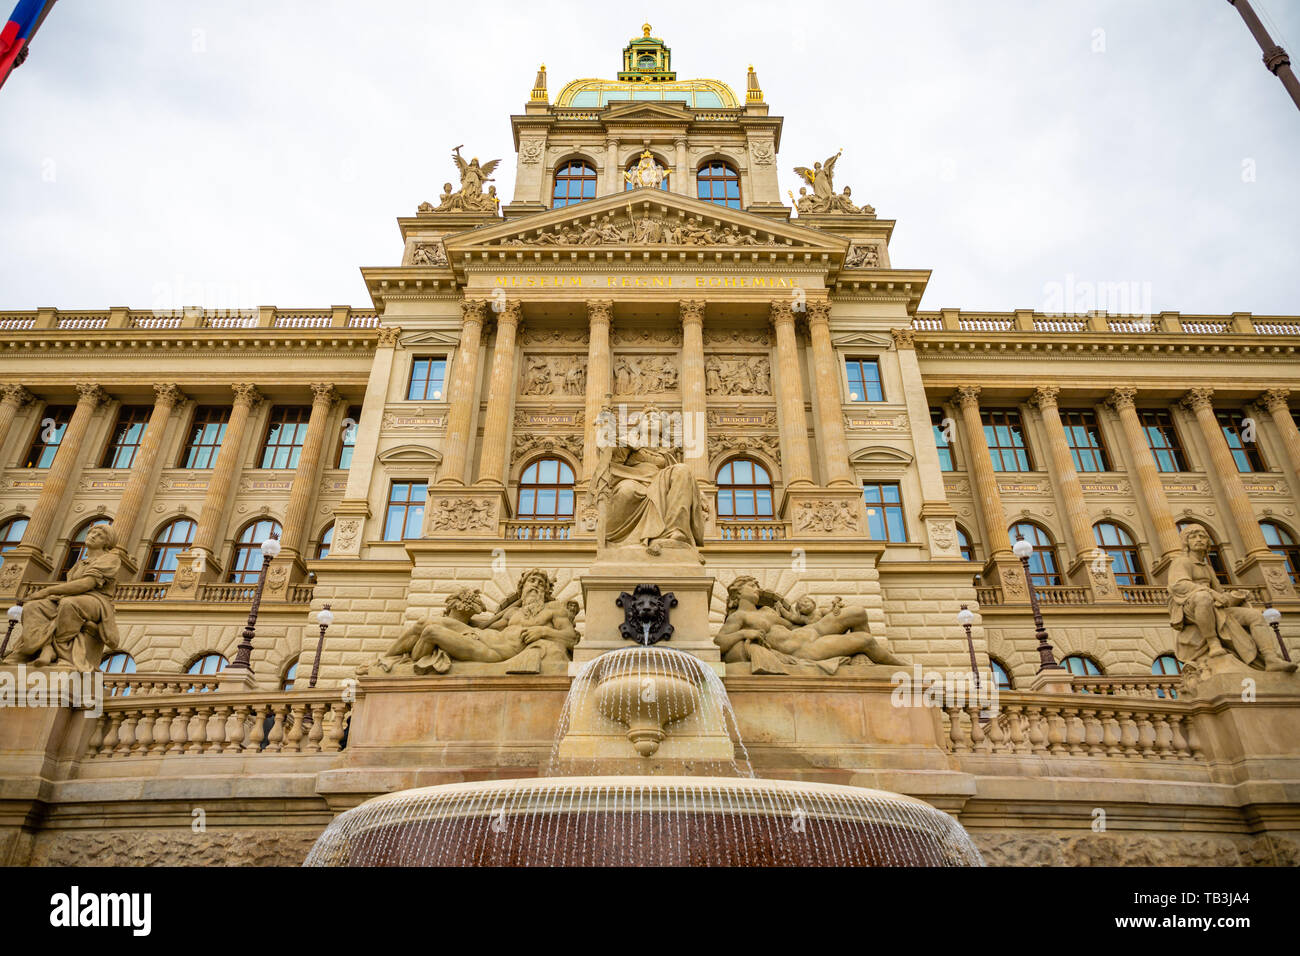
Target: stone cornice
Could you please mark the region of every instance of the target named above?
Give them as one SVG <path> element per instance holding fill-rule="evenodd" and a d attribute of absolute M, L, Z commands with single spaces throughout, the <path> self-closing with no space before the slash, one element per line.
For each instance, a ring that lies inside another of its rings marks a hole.
<path fill-rule="evenodd" d="M 1192 336 L 1184 334 L 1148 335 L 1138 342 L 1123 334 L 1102 333 L 1058 334 L 1047 340 L 1038 332 L 963 333 L 948 331 L 916 330 L 915 348 L 927 358 L 956 358 L 968 360 L 972 354 L 1001 357 L 1029 357 L 1037 355 L 1069 355 L 1073 358 L 1092 358 L 1110 361 L 1128 359 L 1149 361 L 1156 356 L 1188 356 L 1200 361 L 1215 358 L 1239 361 L 1242 355 L 1294 356 L 1300 349 L 1300 339 L 1287 337 L 1282 341 L 1251 334 L 1216 336 L 1211 342 L 1202 336 Z"/>

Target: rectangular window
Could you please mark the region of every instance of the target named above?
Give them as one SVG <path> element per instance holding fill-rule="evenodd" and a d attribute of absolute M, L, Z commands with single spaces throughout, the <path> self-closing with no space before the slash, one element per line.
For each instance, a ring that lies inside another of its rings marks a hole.
<path fill-rule="evenodd" d="M 941 471 L 951 472 L 956 470 L 953 449 L 949 439 L 952 430 L 949 424 L 944 424 L 950 422 L 941 408 L 931 408 L 930 412 L 934 439 L 939 459 Z"/>
<path fill-rule="evenodd" d="M 849 399 L 853 402 L 884 402 L 878 361 L 873 358 L 851 358 L 846 360 L 849 388 Z"/>
<path fill-rule="evenodd" d="M 1019 412 L 1015 410 L 986 409 L 981 412 L 985 437 L 995 471 L 1012 472 L 1033 470 Z"/>
<path fill-rule="evenodd" d="M 143 437 L 151 411 L 149 406 L 123 406 L 119 411 L 110 442 L 105 452 L 101 466 L 105 468 L 124 469 L 129 468 L 133 462 Z"/>
<path fill-rule="evenodd" d="M 349 406 L 341 430 L 339 450 L 336 462 L 336 467 L 342 469 L 349 469 L 352 462 L 356 439 L 356 434 L 361 413 L 361 406 Z"/>
<path fill-rule="evenodd" d="M 1247 428 L 1244 423 L 1245 419 L 1241 412 L 1229 411 L 1217 411 L 1216 416 L 1237 466 L 1239 472 L 1261 472 L 1267 469 L 1257 442 L 1254 427 Z"/>
<path fill-rule="evenodd" d="M 183 449 L 178 467 L 190 469 L 207 469 L 215 467 L 216 460 L 225 434 L 231 411 L 228 406 L 201 406 L 195 409 L 188 439 Z"/>
<path fill-rule="evenodd" d="M 896 482 L 864 482 L 864 500 L 866 505 L 868 536 L 869 540 L 880 540 L 894 542 L 906 542 L 907 538 L 901 501 L 900 485 Z"/>
<path fill-rule="evenodd" d="M 265 469 L 296 469 L 306 434 L 311 408 L 306 406 L 276 406 L 271 409 L 266 438 L 263 444 L 259 467 Z"/>
<path fill-rule="evenodd" d="M 23 467 L 32 468 L 47 468 L 51 466 L 69 422 L 74 409 L 69 406 L 50 406 L 45 408 L 38 422 L 38 426 Z"/>
<path fill-rule="evenodd" d="M 446 368 L 446 356 L 424 356 L 413 359 L 411 375 L 406 400 L 419 401 L 443 401 L 445 397 L 444 391 Z"/>
<path fill-rule="evenodd" d="M 427 488 L 426 482 L 392 482 L 386 510 L 383 539 L 388 542 L 421 536 Z"/>
<path fill-rule="evenodd" d="M 1111 470 L 1109 461 L 1095 413 L 1088 410 L 1061 411 L 1060 415 L 1076 470 L 1080 472 L 1103 472 Z"/>
<path fill-rule="evenodd" d="M 1161 472 L 1184 472 L 1189 470 L 1184 452 L 1181 446 L 1176 428 L 1169 411 L 1162 409 L 1139 410 L 1140 421 L 1150 449 Z"/>

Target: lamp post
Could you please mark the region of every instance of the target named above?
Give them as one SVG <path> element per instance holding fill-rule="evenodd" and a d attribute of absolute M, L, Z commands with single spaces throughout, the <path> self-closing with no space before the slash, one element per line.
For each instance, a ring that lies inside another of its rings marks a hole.
<path fill-rule="evenodd" d="M 22 601 L 17 601 L 14 605 L 9 608 L 7 613 L 8 617 L 8 624 L 3 643 L 0 643 L 0 661 L 2 661 L 6 655 L 10 639 L 14 630 L 15 626 L 21 622 L 23 612 Z"/>
<path fill-rule="evenodd" d="M 251 661 L 252 643 L 255 637 L 255 627 L 259 611 L 269 564 L 280 552 L 279 532 L 273 532 L 261 543 L 260 550 L 263 558 L 254 595 L 245 629 L 243 629 L 236 659 L 227 669 L 243 669 L 251 671 Z"/>
<path fill-rule="evenodd" d="M 972 672 L 974 676 L 975 686 L 977 693 L 980 689 L 980 678 L 973 643 L 971 628 L 975 618 L 974 613 L 969 610 L 967 604 L 962 604 L 957 616 L 958 623 L 964 628 L 969 653 Z"/>
<path fill-rule="evenodd" d="M 1280 628 L 1279 623 L 1282 616 L 1281 612 L 1273 607 L 1271 603 L 1267 603 L 1262 615 L 1264 621 L 1272 627 L 1279 645 L 1280 651 L 1283 657 L 1288 662 L 1292 661 L 1289 653 L 1280 633 Z"/>
<path fill-rule="evenodd" d="M 322 608 L 318 613 L 318 622 L 320 630 L 320 634 L 314 657 L 313 666 L 308 687 L 314 689 L 317 683 L 320 660 L 327 628 L 333 623 L 334 617 L 329 604 L 324 604 Z"/>
<path fill-rule="evenodd" d="M 1056 662 L 1044 623 L 1035 588 L 1030 574 L 1029 559 L 1034 550 L 1032 545 L 1019 532 L 1012 549 L 1021 562 L 1029 595 L 1035 626 L 1035 636 L 1038 641 L 1038 650 L 1040 657 L 1039 674 L 1046 670 L 1064 669 Z"/>

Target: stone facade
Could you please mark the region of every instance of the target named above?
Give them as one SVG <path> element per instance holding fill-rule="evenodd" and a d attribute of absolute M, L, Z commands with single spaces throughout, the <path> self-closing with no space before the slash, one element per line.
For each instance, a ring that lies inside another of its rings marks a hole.
<path fill-rule="evenodd" d="M 183 685 L 187 668 L 211 652 L 233 660 L 253 591 L 240 538 L 266 519 L 278 524 L 284 549 L 269 568 L 245 694 L 268 702 L 297 663 L 293 692 L 266 711 L 274 744 L 330 773 L 328 717 L 364 666 L 461 588 L 476 588 L 496 608 L 528 567 L 553 573 L 557 600 L 578 599 L 599 547 L 592 482 L 606 397 L 634 411 L 651 402 L 683 422 L 685 455 L 705 499 L 704 561 L 714 578 L 708 627 L 722 626 L 730 580 L 747 573 L 773 593 L 865 607 L 867 631 L 922 668 L 959 672 L 970 667 L 957 610 L 977 611 L 971 639 L 982 670 L 995 658 L 1018 691 L 1032 689 L 1039 667 L 1025 583 L 1007 527 L 1030 521 L 1050 537 L 1054 564 L 1040 591 L 1055 656 L 1086 655 L 1107 678 L 1152 693 L 1153 662 L 1173 649 L 1161 578 L 1185 519 L 1210 529 L 1228 579 L 1283 611 L 1282 636 L 1300 653 L 1296 558 L 1263 537 L 1261 520 L 1300 541 L 1299 317 L 992 314 L 919 310 L 929 271 L 892 267 L 888 246 L 894 224 L 865 207 L 791 215 L 774 172 L 781 130 L 752 74 L 744 103 L 715 81 L 695 81 L 722 105 L 612 98 L 595 108 L 569 90 L 551 105 L 543 71 L 523 114 L 510 117 L 518 150 L 514 198 L 499 208 L 484 194 L 469 209 L 450 198 L 400 219 L 404 264 L 362 269 L 374 307 L 162 315 L 130 310 L 0 312 L 0 530 L 6 529 L 0 599 L 11 602 L 58 575 L 88 521 L 111 516 L 123 536 L 117 612 L 124 651 L 148 686 Z M 156 835 L 69 834 L 92 824 L 53 817 L 50 829 L 6 840 L 13 861 L 294 863 L 333 811 L 352 798 L 299 794 L 301 822 L 259 805 L 294 776 L 277 765 L 219 838 L 161 847 Z M 1028 833 L 972 807 L 968 825 L 993 863 L 1295 863 L 1295 837 L 1259 834 L 1235 817 L 1222 835 L 1173 836 L 1176 815 L 1148 824 L 1160 834 L 1087 835 L 1087 816 Z M 797 777 L 833 762 L 828 748 L 871 735 L 864 716 L 851 728 L 815 729 L 865 694 L 859 687 L 818 715 L 797 702 L 762 703 L 760 678 L 730 675 L 747 732 L 778 770 Z M 129 779 L 151 755 L 208 758 L 224 713 L 171 708 L 169 740 L 120 737 L 147 717 L 128 715 L 68 744 L 70 761 L 93 752 L 86 780 L 102 782 L 116 752 Z M 935 716 L 934 761 L 898 765 L 934 779 L 907 790 L 959 813 L 961 802 L 935 780 L 985 771 L 958 764 L 953 715 Z M 590 164 L 595 193 L 576 205 L 556 202 L 557 176 L 570 163 Z M 493 738 L 512 774 L 535 772 L 545 732 L 527 741 Z M 648 150 L 668 172 L 665 188 L 625 189 L 624 170 Z M 565 677 L 490 679 L 555 709 Z M 1096 558 L 1099 522 L 1128 535 L 1134 569 Z M 700 198 L 710 163 L 731 169 L 739 187 L 734 206 Z M 737 508 L 737 459 L 763 470 L 754 509 Z M 1013 471 L 995 425 L 1013 416 L 1027 456 Z M 1177 471 L 1148 440 L 1158 418 L 1179 443 Z M 22 779 L 22 747 L 0 754 L 0 778 Z M 464 745 L 458 772 L 508 772 L 466 754 L 484 741 Z M 328 604 L 334 616 L 318 662 L 316 612 Z M 567 483 L 528 474 L 547 458 L 568 470 Z M 134 422 L 135 455 L 120 455 L 119 423 Z M 206 420 L 225 427 L 219 443 L 194 440 Z M 538 486 L 560 487 L 561 506 L 540 507 Z M 249 771 L 218 745 L 219 773 Z M 54 422 L 58 452 L 41 457 L 41 434 Z M 507 700 L 455 704 L 481 716 Z M 843 781 L 870 782 L 868 756 Z M 178 546 L 161 531 L 192 522 Z M 1091 433 L 1104 450 L 1094 457 L 1078 443 Z M 808 688 L 791 678 L 779 691 L 797 698 Z M 1224 815 L 1231 798 L 1204 797 Z M 286 828 L 270 843 L 257 827 Z M 187 816 L 158 823 L 188 829 Z"/>

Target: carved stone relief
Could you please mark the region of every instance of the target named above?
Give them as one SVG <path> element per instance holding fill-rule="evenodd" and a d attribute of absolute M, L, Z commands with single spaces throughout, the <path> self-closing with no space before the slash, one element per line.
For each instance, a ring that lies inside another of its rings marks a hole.
<path fill-rule="evenodd" d="M 611 343 L 615 346 L 663 346 L 676 347 L 681 345 L 681 334 L 679 330 L 669 329 L 651 329 L 617 328 L 611 334 Z"/>
<path fill-rule="evenodd" d="M 476 497 L 461 497 L 453 498 L 443 497 L 435 501 L 429 520 L 429 530 L 436 532 L 474 532 L 495 533 L 497 529 L 497 506 L 491 499 Z"/>
<path fill-rule="evenodd" d="M 770 342 L 770 336 L 768 332 L 763 330 L 743 329 L 707 329 L 704 334 L 705 345 L 753 345 L 768 346 Z"/>
<path fill-rule="evenodd" d="M 416 243 L 413 249 L 410 262 L 411 266 L 421 266 L 444 267 L 449 264 L 442 242 L 433 242 L 431 243 Z"/>
<path fill-rule="evenodd" d="M 779 439 L 775 436 L 757 436 L 723 434 L 708 436 L 708 454 L 711 461 L 723 453 L 741 453 L 749 451 L 759 451 L 770 459 L 779 463 L 781 459 Z"/>
<path fill-rule="evenodd" d="M 618 216 L 607 214 L 595 222 L 560 224 L 544 228 L 532 235 L 508 237 L 499 241 L 501 246 L 576 245 L 580 246 L 661 244 L 691 246 L 763 246 L 794 245 L 791 240 L 781 240 L 770 234 L 757 235 L 755 230 L 743 231 L 733 224 L 709 226 L 698 216 L 683 218 L 648 215 Z"/>
<path fill-rule="evenodd" d="M 873 244 L 855 244 L 850 247 L 844 261 L 844 268 L 848 269 L 867 268 L 877 268 L 880 263 L 879 248 Z"/>
<path fill-rule="evenodd" d="M 666 355 L 648 355 L 644 356 L 621 356 L 615 359 L 613 370 L 614 395 L 650 395 L 676 391 L 679 383 L 679 374 L 674 358 Z"/>
<path fill-rule="evenodd" d="M 529 396 L 560 394 L 577 396 L 586 394 L 586 368 L 579 356 L 550 356 L 532 355 L 525 358 L 521 394 Z"/>
<path fill-rule="evenodd" d="M 712 355 L 705 361 L 706 392 L 712 395 L 771 395 L 771 361 L 765 356 L 723 356 Z"/>
<path fill-rule="evenodd" d="M 860 516 L 849 502 L 820 499 L 800 501 L 794 515 L 794 526 L 797 533 L 830 534 L 840 531 L 852 531 L 858 529 Z"/>
<path fill-rule="evenodd" d="M 542 435 L 534 434 L 515 434 L 513 444 L 513 459 L 517 460 L 538 452 L 552 452 L 563 449 L 576 458 L 581 459 L 583 450 L 583 437 L 579 434 Z"/>

